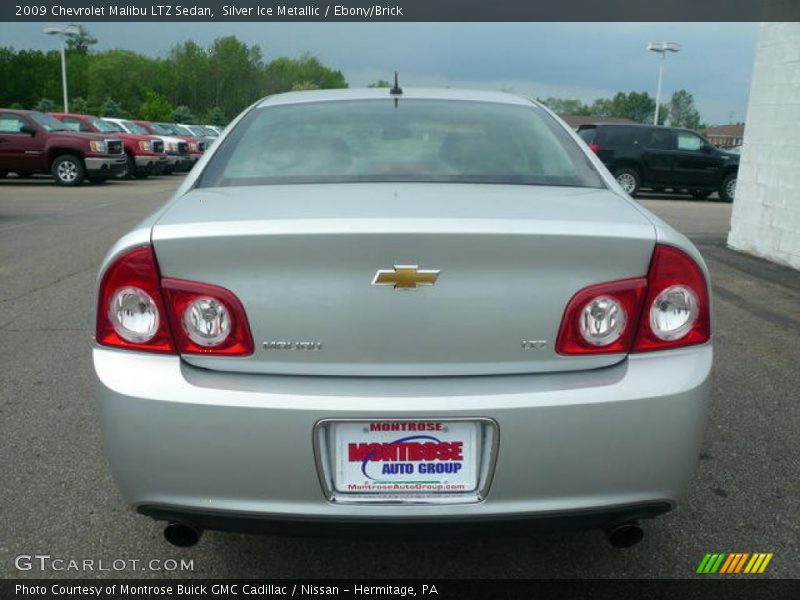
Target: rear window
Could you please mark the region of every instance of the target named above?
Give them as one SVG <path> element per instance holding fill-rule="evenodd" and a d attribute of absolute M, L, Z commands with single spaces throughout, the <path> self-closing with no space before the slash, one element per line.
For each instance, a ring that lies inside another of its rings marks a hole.
<path fill-rule="evenodd" d="M 537 107 L 482 102 L 401 99 L 396 103 L 389 98 L 374 100 L 317 102 L 257 108 L 244 117 L 209 161 L 198 183 L 199 187 L 300 183 L 426 182 L 487 183 L 603 187 L 602 181 L 574 140 L 545 112 Z"/>
<path fill-rule="evenodd" d="M 640 132 L 640 128 L 636 127 L 607 127 L 603 129 L 602 141 L 600 141 L 601 145 L 606 147 L 625 146 L 633 145 L 638 142 Z"/>

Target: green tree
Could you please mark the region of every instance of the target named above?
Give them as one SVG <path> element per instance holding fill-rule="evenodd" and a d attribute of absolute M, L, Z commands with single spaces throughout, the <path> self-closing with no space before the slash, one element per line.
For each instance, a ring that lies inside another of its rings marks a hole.
<path fill-rule="evenodd" d="M 367 87 L 372 88 L 388 88 L 393 87 L 391 83 L 385 80 L 381 79 L 378 80 L 368 85 Z"/>
<path fill-rule="evenodd" d="M 318 90 L 319 86 L 315 83 L 310 81 L 298 81 L 293 84 L 291 90 L 293 91 L 314 90 Z"/>
<path fill-rule="evenodd" d="M 219 126 L 225 126 L 228 121 L 226 118 L 224 113 L 220 107 L 216 106 L 208 110 L 205 115 L 204 122 L 206 124 L 214 125 Z"/>
<path fill-rule="evenodd" d="M 44 112 L 51 112 L 55 110 L 56 106 L 54 101 L 48 98 L 41 98 L 36 104 L 33 108 L 33 110 Z"/>
<path fill-rule="evenodd" d="M 84 98 L 79 96 L 79 97 L 72 98 L 69 102 L 70 112 L 78 114 L 89 114 L 90 110 L 88 101 Z"/>
<path fill-rule="evenodd" d="M 194 122 L 195 118 L 188 106 L 182 105 L 173 109 L 171 116 L 172 118 L 172 122 L 179 123 L 185 123 L 190 124 Z"/>
<path fill-rule="evenodd" d="M 145 100 L 141 103 L 138 113 L 142 119 L 150 121 L 170 121 L 173 110 L 172 106 L 165 97 L 151 90 L 145 90 Z"/>
<path fill-rule="evenodd" d="M 89 54 L 92 46 L 97 44 L 98 40 L 92 36 L 82 25 L 77 25 L 79 32 L 78 34 L 67 36 L 66 43 L 66 47 L 67 51 L 83 54 Z"/>
<path fill-rule="evenodd" d="M 110 97 L 107 97 L 100 107 L 100 116 L 105 117 L 123 118 L 127 116 L 121 104 Z"/>
<path fill-rule="evenodd" d="M 581 101 L 577 99 L 567 99 L 551 97 L 543 99 L 537 98 L 537 100 L 558 114 L 575 115 L 587 115 L 591 114 L 589 107 Z"/>
<path fill-rule="evenodd" d="M 652 122 L 655 111 L 655 101 L 647 92 L 631 92 L 627 94 L 623 92 L 618 92 L 614 97 L 595 100 L 589 108 L 591 114 L 601 116 L 606 116 L 627 118 L 640 123 Z"/>
<path fill-rule="evenodd" d="M 684 127 L 692 129 L 699 129 L 700 123 L 700 115 L 694 105 L 693 95 L 685 90 L 681 89 L 673 93 L 668 106 L 668 112 L 671 125 L 677 127 Z"/>
<path fill-rule="evenodd" d="M 264 91 L 268 94 L 279 93 L 292 90 L 294 85 L 299 82 L 313 83 L 320 89 L 334 89 L 347 87 L 346 80 L 340 71 L 331 69 L 325 66 L 315 57 L 309 54 L 305 54 L 298 59 L 283 57 L 278 58 L 270 62 L 264 69 L 265 79 Z"/>

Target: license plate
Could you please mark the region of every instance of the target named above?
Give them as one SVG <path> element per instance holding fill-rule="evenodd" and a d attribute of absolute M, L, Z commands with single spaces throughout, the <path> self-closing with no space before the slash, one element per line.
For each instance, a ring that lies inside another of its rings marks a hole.
<path fill-rule="evenodd" d="M 334 488 L 343 493 L 371 493 L 394 494 L 463 493 L 477 490 L 478 480 L 480 423 L 472 421 L 383 421 L 341 422 L 333 425 L 334 456 Z"/>

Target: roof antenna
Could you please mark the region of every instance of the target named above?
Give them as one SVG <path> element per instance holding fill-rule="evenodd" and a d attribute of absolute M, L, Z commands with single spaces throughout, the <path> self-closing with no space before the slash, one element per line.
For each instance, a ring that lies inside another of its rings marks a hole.
<path fill-rule="evenodd" d="M 398 81 L 398 75 L 397 71 L 395 71 L 394 76 L 394 85 L 390 90 L 390 95 L 402 95 L 403 91 L 399 86 Z"/>

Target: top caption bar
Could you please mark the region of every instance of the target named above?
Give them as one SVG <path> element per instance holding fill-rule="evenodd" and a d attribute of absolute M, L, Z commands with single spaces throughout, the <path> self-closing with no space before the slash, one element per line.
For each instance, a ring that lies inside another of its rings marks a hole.
<path fill-rule="evenodd" d="M 0 5 L 0 21 L 59 21 L 63 22 L 192 21 L 218 22 L 251 21 L 423 22 L 448 21 L 455 22 L 554 21 L 569 22 L 626 21 L 711 22 L 800 21 L 800 0 L 570 0 L 385 0 L 381 3 L 367 0 L 301 0 L 296 3 L 271 0 L 191 0 L 169 3 L 160 0 L 98 1 L 78 0 L 59 0 L 32 1 L 4 0 Z"/>

